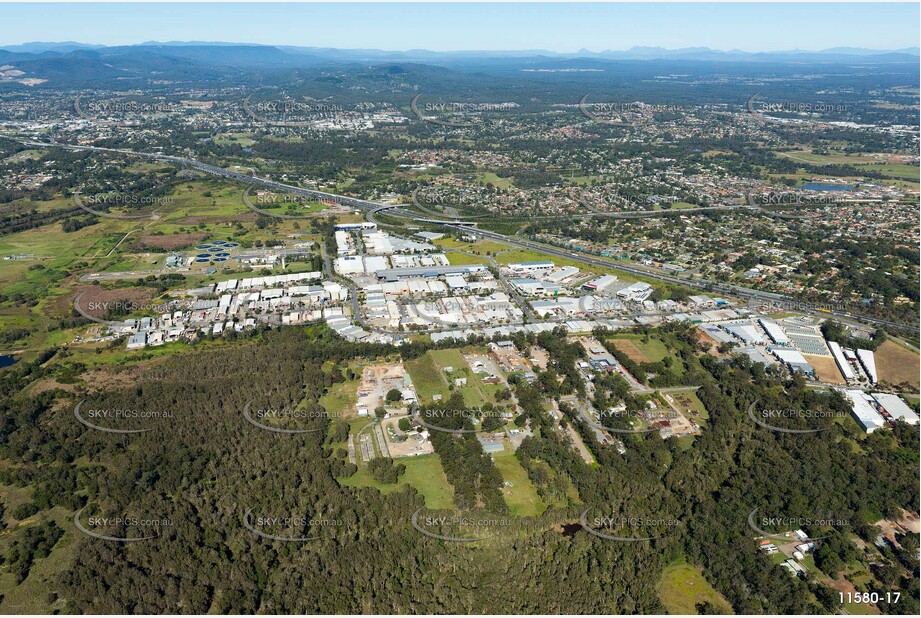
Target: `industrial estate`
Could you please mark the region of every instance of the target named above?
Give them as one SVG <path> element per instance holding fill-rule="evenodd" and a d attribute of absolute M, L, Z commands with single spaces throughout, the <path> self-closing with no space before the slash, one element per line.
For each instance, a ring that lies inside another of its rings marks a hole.
<path fill-rule="evenodd" d="M 138 44 L 117 47 L 37 43 L 0 49 L 0 606 L 2 613 L 567 614 L 917 614 L 919 583 L 919 144 L 917 51 L 725 52 L 647 48 L 601 54 L 397 52 L 232 44 Z"/>

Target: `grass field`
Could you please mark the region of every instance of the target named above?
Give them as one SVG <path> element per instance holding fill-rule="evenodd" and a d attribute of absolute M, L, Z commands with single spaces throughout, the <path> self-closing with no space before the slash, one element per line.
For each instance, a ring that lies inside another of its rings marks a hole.
<path fill-rule="evenodd" d="M 399 458 L 398 462 L 406 466 L 406 470 L 400 479 L 399 483 L 411 485 L 423 495 L 427 509 L 453 509 L 453 489 L 447 480 L 441 465 L 438 455 L 433 454 L 419 456 Z"/>
<path fill-rule="evenodd" d="M 439 457 L 435 454 L 412 457 L 398 458 L 396 462 L 406 466 L 406 470 L 396 484 L 382 484 L 373 479 L 365 468 L 361 468 L 351 477 L 338 479 L 340 485 L 350 487 L 369 487 L 377 489 L 385 494 L 400 491 L 407 486 L 411 486 L 423 495 L 426 507 L 430 509 L 453 509 L 453 489 L 447 480 L 441 465 Z"/>
<path fill-rule="evenodd" d="M 498 175 L 492 172 L 482 172 L 476 175 L 476 182 L 485 185 L 488 183 L 500 189 L 506 189 L 512 186 L 512 182 L 511 179 L 499 177 Z"/>
<path fill-rule="evenodd" d="M 514 453 L 510 444 L 505 441 L 505 450 L 492 454 L 493 461 L 502 475 L 504 481 L 510 483 L 512 487 L 506 486 L 502 489 L 505 500 L 509 507 L 510 515 L 523 517 L 540 515 L 547 507 L 541 500 L 523 468 Z"/>
<path fill-rule="evenodd" d="M 487 262 L 486 258 L 478 255 L 472 255 L 465 253 L 461 253 L 457 251 L 450 251 L 445 253 L 448 260 L 451 265 L 486 264 Z"/>
<path fill-rule="evenodd" d="M 482 240 L 472 243 L 460 241 L 450 237 L 446 237 L 435 241 L 435 245 L 448 249 L 452 248 L 473 253 L 478 253 L 482 255 L 492 254 L 509 249 L 510 245 L 490 240 Z"/>
<path fill-rule="evenodd" d="M 320 405 L 325 409 L 330 418 L 347 417 L 355 414 L 357 399 L 357 391 L 359 380 L 355 380 L 347 381 L 333 385 L 319 400 Z"/>
<path fill-rule="evenodd" d="M 686 408 L 694 411 L 703 419 L 708 419 L 709 417 L 707 410 L 695 393 L 691 392 L 670 393 L 676 405 L 682 408 L 682 412 Z"/>
<path fill-rule="evenodd" d="M 35 560 L 26 579 L 17 585 L 15 574 L 5 569 L 0 573 L 0 614 L 27 614 L 48 613 L 63 610 L 63 601 L 56 601 L 49 597 L 48 591 L 57 589 L 57 577 L 70 566 L 79 541 L 71 523 L 72 513 L 60 507 L 38 513 L 22 521 L 14 520 L 10 514 L 13 508 L 30 500 L 32 491 L 28 488 L 0 485 L 0 498 L 6 506 L 6 528 L 0 532 L 0 550 L 4 555 L 14 540 L 22 537 L 26 529 L 45 519 L 52 519 L 64 532 L 47 558 L 39 558 Z"/>
<path fill-rule="evenodd" d="M 463 395 L 466 406 L 479 407 L 488 401 L 494 401 L 494 395 L 498 388 L 494 385 L 484 385 L 479 378 L 469 367 L 458 349 L 432 350 L 419 358 L 409 362 L 405 366 L 412 379 L 421 403 L 431 403 L 433 394 L 441 394 L 444 401 L 453 393 L 448 382 L 458 378 L 467 378 L 467 385 L 454 388 Z M 447 366 L 454 370 L 449 374 L 444 371 Z"/>
<path fill-rule="evenodd" d="M 915 389 L 919 389 L 919 365 L 921 365 L 921 356 L 905 348 L 890 340 L 883 343 L 876 351 L 875 358 L 880 381 L 896 385 L 906 382 Z"/>
<path fill-rule="evenodd" d="M 624 334 L 612 340 L 617 348 L 622 351 L 633 360 L 637 362 L 655 362 L 661 360 L 669 355 L 669 351 L 661 340 L 655 337 L 650 337 L 645 342 L 642 335 Z"/>
<path fill-rule="evenodd" d="M 727 614 L 733 614 L 732 609 L 728 601 L 711 586 L 704 577 L 700 568 L 689 564 L 683 559 L 666 567 L 659 582 L 658 589 L 660 599 L 670 614 L 697 614 L 696 604 L 708 601 Z"/>
<path fill-rule="evenodd" d="M 405 363 L 405 367 L 411 378 L 421 403 L 426 404 L 431 402 L 433 394 L 443 394 L 447 392 L 447 383 L 443 376 L 441 371 L 430 354 L 427 353 L 416 359 Z"/>

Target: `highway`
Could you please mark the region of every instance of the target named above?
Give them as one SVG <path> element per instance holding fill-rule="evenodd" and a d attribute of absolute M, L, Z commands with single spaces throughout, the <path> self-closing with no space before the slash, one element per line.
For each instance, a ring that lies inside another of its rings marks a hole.
<path fill-rule="evenodd" d="M 831 315 L 843 322 L 859 323 L 916 333 L 920 330 L 917 326 L 901 324 L 893 321 L 867 316 L 855 316 L 849 312 L 838 310 L 819 311 L 794 299 L 777 294 L 764 292 L 731 284 L 726 284 L 703 279 L 693 280 L 579 253 L 568 251 L 517 237 L 512 237 L 478 228 L 475 221 L 444 220 L 421 217 L 396 205 L 392 206 L 371 201 L 293 186 L 252 175 L 235 172 L 188 158 L 129 150 L 63 144 L 55 142 L 49 143 L 9 138 L 32 147 L 55 147 L 78 151 L 103 152 L 154 159 L 192 168 L 209 174 L 317 199 L 330 201 L 367 211 L 369 220 L 374 222 L 374 214 L 386 210 L 389 214 L 424 223 L 438 224 L 457 229 L 469 230 L 475 228 L 477 234 L 517 247 L 535 250 L 551 255 L 591 265 L 617 269 L 632 274 L 682 286 L 734 296 L 739 298 L 781 305 L 786 302 L 797 311 L 824 318 Z M 737 208 L 762 209 L 752 205 L 707 207 L 708 210 L 732 210 Z M 628 217 L 640 215 L 632 213 L 591 213 L 583 216 L 614 216 L 618 214 Z M 661 216 L 673 211 L 651 211 L 644 216 Z M 673 212 L 693 212 L 700 208 Z"/>

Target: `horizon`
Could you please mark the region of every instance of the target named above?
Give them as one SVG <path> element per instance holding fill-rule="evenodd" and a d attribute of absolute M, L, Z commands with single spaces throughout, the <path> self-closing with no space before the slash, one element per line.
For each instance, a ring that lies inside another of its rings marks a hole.
<path fill-rule="evenodd" d="M 444 53 L 545 51 L 559 54 L 598 53 L 642 47 L 664 48 L 670 51 L 693 48 L 749 53 L 774 53 L 784 51 L 820 51 L 842 47 L 886 51 L 920 47 L 916 25 L 921 17 L 918 3 L 841 3 L 785 4 L 741 3 L 516 3 L 438 4 L 397 3 L 236 3 L 219 7 L 212 3 L 170 4 L 168 12 L 157 3 L 35 4 L 2 4 L 0 13 L 7 28 L 0 27 L 0 46 L 15 46 L 33 43 L 75 42 L 84 45 L 125 46 L 156 42 L 161 44 L 192 43 L 282 46 L 399 52 L 421 50 Z M 78 33 L 92 31 L 94 41 L 84 42 Z"/>
<path fill-rule="evenodd" d="M 113 45 L 75 40 L 35 40 L 21 43 L 0 43 L 0 49 L 24 46 L 62 46 L 71 45 L 96 48 L 148 46 L 248 46 L 283 48 L 292 48 L 346 51 L 367 51 L 409 54 L 415 52 L 426 52 L 442 54 L 481 53 L 549 53 L 559 55 L 597 54 L 612 53 L 624 53 L 636 50 L 659 50 L 669 52 L 696 51 L 709 51 L 729 54 L 828 53 L 840 50 L 853 50 L 884 53 L 913 52 L 921 52 L 921 46 L 914 46 L 883 48 L 873 48 L 857 46 L 840 46 L 828 48 L 796 48 L 749 50 L 735 48 L 727 49 L 703 46 L 681 47 L 667 47 L 659 45 L 637 45 L 627 48 L 590 49 L 586 48 L 572 51 L 557 51 L 543 48 L 523 49 L 514 48 L 494 49 L 472 48 L 437 50 L 422 48 L 335 47 L 312 45 L 296 45 L 241 41 L 209 40 L 150 40 Z"/>

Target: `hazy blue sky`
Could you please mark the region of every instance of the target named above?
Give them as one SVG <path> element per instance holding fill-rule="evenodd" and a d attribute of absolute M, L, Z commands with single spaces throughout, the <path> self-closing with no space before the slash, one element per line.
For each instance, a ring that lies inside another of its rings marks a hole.
<path fill-rule="evenodd" d="M 633 4 L 302 4 L 214 3 L 184 4 L 0 4 L 0 46 L 33 41 L 75 41 L 87 43 L 128 44 L 147 41 L 198 40 L 350 48 L 457 50 L 484 49 L 545 49 L 559 51 L 626 49 L 633 46 L 690 47 L 695 46 L 752 51 L 825 48 L 843 46 L 890 49 L 919 46 L 919 3 Z"/>

